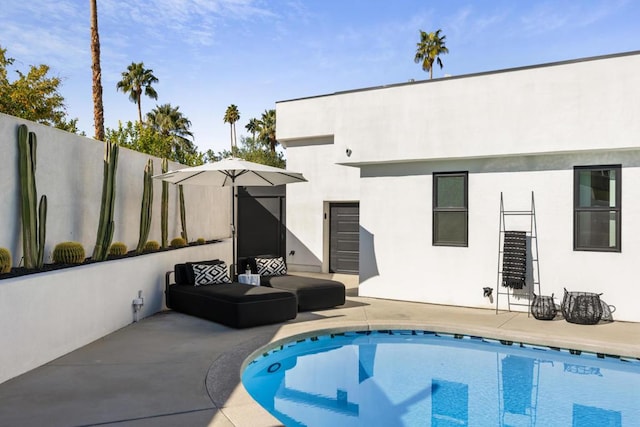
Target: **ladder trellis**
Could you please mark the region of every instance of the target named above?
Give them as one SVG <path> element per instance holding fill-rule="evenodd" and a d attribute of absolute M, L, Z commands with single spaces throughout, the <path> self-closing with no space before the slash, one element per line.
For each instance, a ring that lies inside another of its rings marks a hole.
<path fill-rule="evenodd" d="M 502 295 L 507 297 L 507 307 L 510 312 L 512 306 L 527 306 L 527 312 L 531 314 L 531 304 L 534 293 L 540 295 L 540 282 L 537 229 L 534 196 L 533 190 L 531 196 L 531 205 L 529 210 L 505 210 L 502 191 L 500 195 L 500 207 L 499 240 L 496 297 L 496 312 L 498 314 L 500 297 Z M 507 230 L 506 218 L 511 216 L 530 216 L 530 221 L 525 230 Z M 511 301 L 516 297 L 528 299 L 525 303 Z M 527 276 L 532 279 L 527 281 Z M 531 269 L 529 274 L 527 267 Z"/>

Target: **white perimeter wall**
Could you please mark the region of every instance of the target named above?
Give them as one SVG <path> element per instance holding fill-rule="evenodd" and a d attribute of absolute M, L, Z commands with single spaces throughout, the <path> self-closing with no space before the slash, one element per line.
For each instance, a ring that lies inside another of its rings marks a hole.
<path fill-rule="evenodd" d="M 10 248 L 16 267 L 22 256 L 21 220 L 20 211 L 20 188 L 18 166 L 17 126 L 22 123 L 37 134 L 37 151 L 36 184 L 39 197 L 46 194 L 48 199 L 47 230 L 45 253 L 45 263 L 50 261 L 54 246 L 63 241 L 77 241 L 83 244 L 88 257 L 93 253 L 99 219 L 102 191 L 104 146 L 101 142 L 9 116 L 0 113 L 0 181 L 3 185 L 0 195 L 0 247 Z M 117 168 L 114 241 L 122 241 L 131 249 L 135 249 L 138 241 L 144 169 L 149 158 L 153 158 L 155 174 L 161 174 L 161 159 L 127 149 L 120 148 Z M 184 185 L 184 191 L 189 241 L 194 241 L 200 237 L 210 240 L 230 237 L 230 189 Z M 177 185 L 170 185 L 168 238 L 180 237 L 181 228 Z M 160 215 L 162 183 L 154 179 L 153 215 L 149 239 L 161 242 Z M 176 163 L 170 163 L 169 169 L 177 169 L 184 167 Z"/>
<path fill-rule="evenodd" d="M 230 220 L 230 189 L 184 186 L 189 239 L 224 239 L 219 243 L 197 246 L 118 260 L 90 264 L 68 269 L 0 280 L 0 383 L 78 348 L 133 322 L 132 302 L 141 290 L 145 303 L 139 318 L 148 316 L 162 309 L 164 304 L 164 273 L 180 262 L 218 258 L 231 263 Z M 49 263 L 55 243 L 72 240 L 81 242 L 89 258 L 94 248 L 100 212 L 103 170 L 104 145 L 97 141 L 5 115 L 0 113 L 0 213 L 0 246 L 11 249 L 14 267 L 19 264 L 22 256 L 19 174 L 18 169 L 17 126 L 24 122 L 38 138 L 36 180 L 38 195 L 46 194 L 48 198 L 47 228 L 45 262 Z M 137 245 L 144 170 L 149 156 L 126 149 L 120 149 L 117 176 L 114 241 L 124 241 L 131 250 Z M 170 184 L 169 209 L 169 239 L 179 236 L 181 230 L 177 187 Z M 154 185 L 153 217 L 149 239 L 160 241 L 160 224 L 161 182 L 157 180 Z M 160 173 L 160 159 L 154 158 L 155 173 Z M 169 167 L 175 169 L 182 167 L 174 163 Z"/>
<path fill-rule="evenodd" d="M 14 278 L 0 280 L 0 383 L 37 367 L 96 340 L 129 324 L 134 321 L 133 301 L 141 290 L 144 303 L 138 314 L 138 320 L 151 315 L 164 308 L 164 287 L 165 271 L 173 270 L 176 263 L 209 259 L 223 259 L 230 265 L 231 243 L 229 239 L 222 242 L 167 251 L 53 271 Z"/>
<path fill-rule="evenodd" d="M 614 319 L 640 321 L 636 303 L 640 293 L 635 285 L 640 248 L 640 199 L 635 184 L 639 176 L 640 124 L 640 54 L 635 53 L 478 75 L 412 83 L 281 102 L 276 104 L 278 119 L 277 137 L 287 148 L 288 168 L 303 173 L 310 183 L 289 186 L 287 197 L 288 251 L 296 244 L 308 250 L 304 263 L 327 264 L 326 222 L 320 213 L 328 201 L 360 200 L 360 295 L 405 300 L 490 308 L 496 306 L 481 294 L 484 286 L 496 288 L 498 255 L 499 197 L 503 190 L 507 209 L 529 209 L 531 190 L 536 192 L 542 291 L 545 295 L 553 293 L 561 301 L 563 289 L 602 292 L 604 301 L 617 307 Z M 573 166 L 622 163 L 622 253 L 573 251 Z M 431 172 L 462 171 L 469 170 L 469 248 L 432 247 Z M 343 170 L 351 165 L 355 171 Z"/>

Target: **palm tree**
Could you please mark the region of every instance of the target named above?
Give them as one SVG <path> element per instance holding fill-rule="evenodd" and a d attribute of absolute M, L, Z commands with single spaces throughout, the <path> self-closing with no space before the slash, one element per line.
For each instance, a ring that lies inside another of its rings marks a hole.
<path fill-rule="evenodd" d="M 240 114 L 236 105 L 232 104 L 227 108 L 225 113 L 223 121 L 230 124 L 231 138 L 231 147 L 232 155 L 235 155 L 237 147 L 236 140 L 235 122 L 237 122 L 240 118 Z"/>
<path fill-rule="evenodd" d="M 100 55 L 100 45 L 98 29 L 97 10 L 97 0 L 90 0 L 90 7 L 91 33 L 92 76 L 92 87 L 94 110 L 94 127 L 95 139 L 103 141 L 105 136 L 104 123 L 104 112 L 102 94 L 101 76 Z"/>
<path fill-rule="evenodd" d="M 197 151 L 195 146 L 189 138 L 193 138 L 193 134 L 190 130 L 191 122 L 179 110 L 179 106 L 174 107 L 169 104 L 165 104 L 157 106 L 147 114 L 147 125 L 163 137 L 170 141 L 171 145 L 168 149 L 169 152 L 164 155 L 174 161 L 184 162 L 186 155 L 196 155 Z"/>
<path fill-rule="evenodd" d="M 141 97 L 143 93 L 147 96 L 153 99 L 157 99 L 158 96 L 156 91 L 151 85 L 159 81 L 153 74 L 153 70 L 144 68 L 143 62 L 137 63 L 132 62 L 127 68 L 127 72 L 122 72 L 122 80 L 117 83 L 116 87 L 117 89 L 129 94 L 129 99 L 133 102 L 137 104 L 138 110 L 139 121 L 142 125 L 141 101 Z"/>
<path fill-rule="evenodd" d="M 439 56 L 439 55 L 448 53 L 449 51 L 445 45 L 445 35 L 440 36 L 441 29 L 439 29 L 435 32 L 427 33 L 421 30 L 420 31 L 420 42 L 417 43 L 417 48 L 414 60 L 415 63 L 422 63 L 422 70 L 430 72 L 430 79 L 433 79 L 433 63 L 436 62 L 442 70 L 443 64 Z"/>
<path fill-rule="evenodd" d="M 252 133 L 253 141 L 255 144 L 256 140 L 256 134 L 259 130 L 260 124 L 259 120 L 255 118 L 251 118 L 248 123 L 245 127 L 246 130 Z"/>
<path fill-rule="evenodd" d="M 259 137 L 262 141 L 266 141 L 269 145 L 271 152 L 275 152 L 276 144 L 277 146 L 276 133 L 276 109 L 265 110 L 265 111 L 262 115 L 261 119 L 259 122 Z"/>

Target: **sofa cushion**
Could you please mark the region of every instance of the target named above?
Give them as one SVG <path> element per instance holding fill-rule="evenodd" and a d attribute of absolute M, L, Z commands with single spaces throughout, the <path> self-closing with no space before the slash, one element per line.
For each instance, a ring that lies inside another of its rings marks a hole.
<path fill-rule="evenodd" d="M 295 294 L 287 291 L 265 287 L 260 287 L 237 283 L 231 283 L 212 286 L 182 286 L 172 285 L 167 288 L 166 293 L 167 306 L 174 310 L 213 321 L 236 328 L 242 328 L 286 321 L 295 318 L 297 314 L 297 300 Z"/>
<path fill-rule="evenodd" d="M 226 264 L 223 263 L 219 264 L 210 265 L 206 264 L 191 264 L 194 276 L 194 286 L 223 284 L 231 282 L 227 270 Z"/>
<path fill-rule="evenodd" d="M 299 311 L 306 311 L 330 308 L 345 304 L 345 287 L 343 283 L 336 281 L 327 279 L 290 275 L 282 275 L 278 276 L 261 276 L 261 285 L 292 292 L 297 296 Z"/>
<path fill-rule="evenodd" d="M 287 273 L 286 263 L 282 257 L 264 258 L 260 257 L 256 257 L 255 261 L 257 269 L 257 274 L 268 276 L 276 276 L 283 275 Z"/>

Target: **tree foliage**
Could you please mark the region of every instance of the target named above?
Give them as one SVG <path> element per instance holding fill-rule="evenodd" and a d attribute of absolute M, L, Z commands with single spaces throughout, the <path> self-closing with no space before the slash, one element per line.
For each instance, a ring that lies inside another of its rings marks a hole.
<path fill-rule="evenodd" d="M 238 147 L 236 156 L 245 160 L 253 162 L 281 168 L 286 168 L 286 160 L 281 152 L 271 151 L 264 143 L 259 140 L 255 140 L 250 137 L 246 138 L 241 136 L 240 146 Z M 231 152 L 226 150 L 223 151 L 216 154 L 212 150 L 208 150 L 204 157 L 205 162 L 215 162 L 231 156 Z"/>
<path fill-rule="evenodd" d="M 258 136 L 260 141 L 269 147 L 270 151 L 275 153 L 276 147 L 278 143 L 276 139 L 276 109 L 264 110 L 261 118 L 258 123 Z"/>
<path fill-rule="evenodd" d="M 137 63 L 133 62 L 127 67 L 127 71 L 121 73 L 122 79 L 116 85 L 116 89 L 120 90 L 129 95 L 129 99 L 137 105 L 139 121 L 142 124 L 141 99 L 143 94 L 153 99 L 157 99 L 158 95 L 152 85 L 159 81 L 153 74 L 153 70 L 144 68 L 144 62 Z"/>
<path fill-rule="evenodd" d="M 223 121 L 230 124 L 230 128 L 231 148 L 233 155 L 238 155 L 236 154 L 237 146 L 237 137 L 236 133 L 235 124 L 240 118 L 240 114 L 238 108 L 235 104 L 232 104 L 226 109 Z"/>
<path fill-rule="evenodd" d="M 6 56 L 6 49 L 0 48 L 0 112 L 72 132 L 77 133 L 77 118 L 69 119 L 67 114 L 63 96 L 59 92 L 61 78 L 49 76 L 50 66 L 43 64 L 36 66 L 30 66 L 29 71 L 25 73 L 19 70 L 15 70 L 18 77 L 14 81 L 10 81 L 8 75 L 8 68 L 13 65 L 14 59 Z"/>
<path fill-rule="evenodd" d="M 445 44 L 445 40 L 446 36 L 440 35 L 441 29 L 436 30 L 438 31 L 427 33 L 424 31 L 420 30 L 420 40 L 417 44 L 416 53 L 414 59 L 414 63 L 421 63 L 422 69 L 425 71 L 430 73 L 430 79 L 433 79 L 433 65 L 435 61 L 440 67 L 442 70 L 443 64 L 440 55 L 449 53 L 449 51 Z"/>
<path fill-rule="evenodd" d="M 149 154 L 157 157 L 164 158 L 189 166 L 194 166 L 204 163 L 204 154 L 198 152 L 194 145 L 192 150 L 188 151 L 176 149 L 175 140 L 172 134 L 164 135 L 152 127 L 142 125 L 128 121 L 125 125 L 120 121 L 117 129 L 106 128 L 105 141 L 112 141 L 118 143 L 122 147 L 128 148 L 136 151 Z"/>

